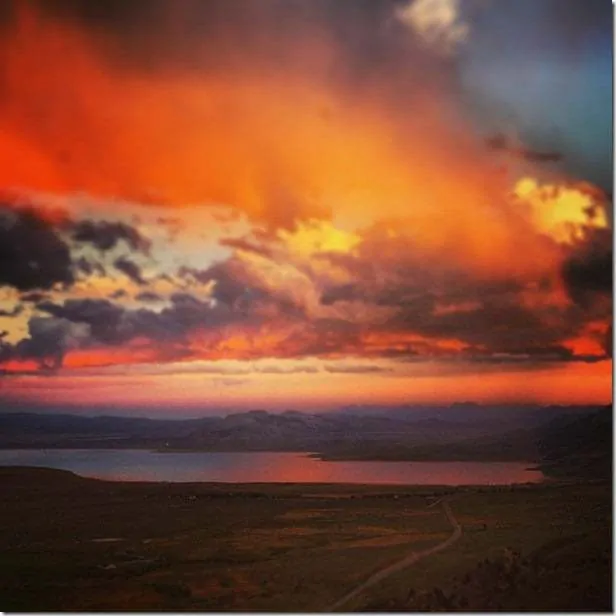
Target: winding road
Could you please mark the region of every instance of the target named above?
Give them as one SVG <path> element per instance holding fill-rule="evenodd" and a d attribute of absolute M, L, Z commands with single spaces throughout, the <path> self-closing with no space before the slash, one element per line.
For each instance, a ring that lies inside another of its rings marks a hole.
<path fill-rule="evenodd" d="M 428 549 L 418 552 L 413 552 L 406 557 L 378 571 L 372 575 L 364 582 L 348 593 L 325 610 L 327 612 L 335 611 L 352 599 L 358 596 L 367 589 L 383 580 L 393 574 L 415 563 L 424 558 L 447 548 L 457 541 L 462 535 L 462 528 L 455 517 L 451 509 L 448 501 L 442 500 L 442 505 L 446 516 L 454 529 L 451 535 L 444 541 Z M 438 504 L 435 502 L 431 506 Z"/>

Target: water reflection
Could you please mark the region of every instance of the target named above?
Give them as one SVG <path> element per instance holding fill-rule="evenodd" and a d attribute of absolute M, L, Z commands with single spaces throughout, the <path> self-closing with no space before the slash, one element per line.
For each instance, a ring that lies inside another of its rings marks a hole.
<path fill-rule="evenodd" d="M 433 485 L 504 485 L 518 483 L 536 483 L 544 480 L 541 471 L 528 469 L 534 464 L 523 462 L 328 462 L 310 458 L 306 453 L 252 452 L 230 453 L 162 453 L 138 450 L 0 450 L 0 466 L 40 466 L 68 470 L 83 476 L 114 480 L 187 482 L 196 481 L 234 483 L 335 483 Z"/>

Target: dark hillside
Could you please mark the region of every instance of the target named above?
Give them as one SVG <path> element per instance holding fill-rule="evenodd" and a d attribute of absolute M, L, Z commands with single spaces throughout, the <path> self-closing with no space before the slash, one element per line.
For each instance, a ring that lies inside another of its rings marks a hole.
<path fill-rule="evenodd" d="M 613 429 L 612 406 L 604 406 L 599 411 L 576 418 L 563 417 L 555 419 L 539 429 L 537 442 L 539 450 L 544 461 L 544 470 L 550 474 L 598 478 L 610 477 L 612 467 L 612 449 Z"/>

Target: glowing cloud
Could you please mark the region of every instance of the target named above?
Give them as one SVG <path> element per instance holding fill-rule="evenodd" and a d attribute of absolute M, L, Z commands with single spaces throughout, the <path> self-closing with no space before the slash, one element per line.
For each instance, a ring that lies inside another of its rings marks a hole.
<path fill-rule="evenodd" d="M 59 12 L 41 2 L 16 3 L 4 23 L 0 46 L 0 302 L 0 365 L 3 389 L 17 399 L 88 400 L 104 391 L 116 401 L 153 395 L 197 404 L 203 398 L 282 401 L 298 395 L 321 404 L 362 396 L 364 400 L 442 399 L 473 394 L 477 399 L 549 398 L 561 386 L 566 400 L 609 398 L 611 351 L 611 225 L 607 194 L 580 178 L 566 176 L 559 153 L 498 137 L 489 140 L 464 105 L 454 54 L 477 26 L 463 0 L 415 0 L 404 3 L 300 2 L 302 19 L 284 3 L 162 3 L 147 11 L 109 2 L 105 24 L 91 23 L 89 13 Z M 590 385 L 574 387 L 575 374 L 588 377 Z"/>
<path fill-rule="evenodd" d="M 459 45 L 463 44 L 469 33 L 469 25 L 463 22 L 460 15 L 460 0 L 411 0 L 408 4 L 398 9 L 396 13 L 398 19 L 412 30 L 424 43 L 437 52 L 446 55 L 454 53 Z"/>

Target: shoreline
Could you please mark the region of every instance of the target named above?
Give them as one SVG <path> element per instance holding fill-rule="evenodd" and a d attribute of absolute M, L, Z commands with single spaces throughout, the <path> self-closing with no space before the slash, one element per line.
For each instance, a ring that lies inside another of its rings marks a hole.
<path fill-rule="evenodd" d="M 67 476 L 82 481 L 132 486 L 143 484 L 165 486 L 173 486 L 232 487 L 237 489 L 246 487 L 291 488 L 322 488 L 346 490 L 354 490 L 368 488 L 378 492 L 389 491 L 423 490 L 456 491 L 477 490 L 482 491 L 538 488 L 548 484 L 552 485 L 557 484 L 568 485 L 572 480 L 548 480 L 537 482 L 526 482 L 506 484 L 429 484 L 395 483 L 310 482 L 276 481 L 232 482 L 216 481 L 195 481 L 137 480 L 104 478 L 82 475 L 74 471 L 54 467 L 21 465 L 0 465 L 0 476 L 6 474 L 24 474 L 40 475 L 45 474 L 61 476 Z M 579 480 L 587 483 L 587 480 Z"/>

